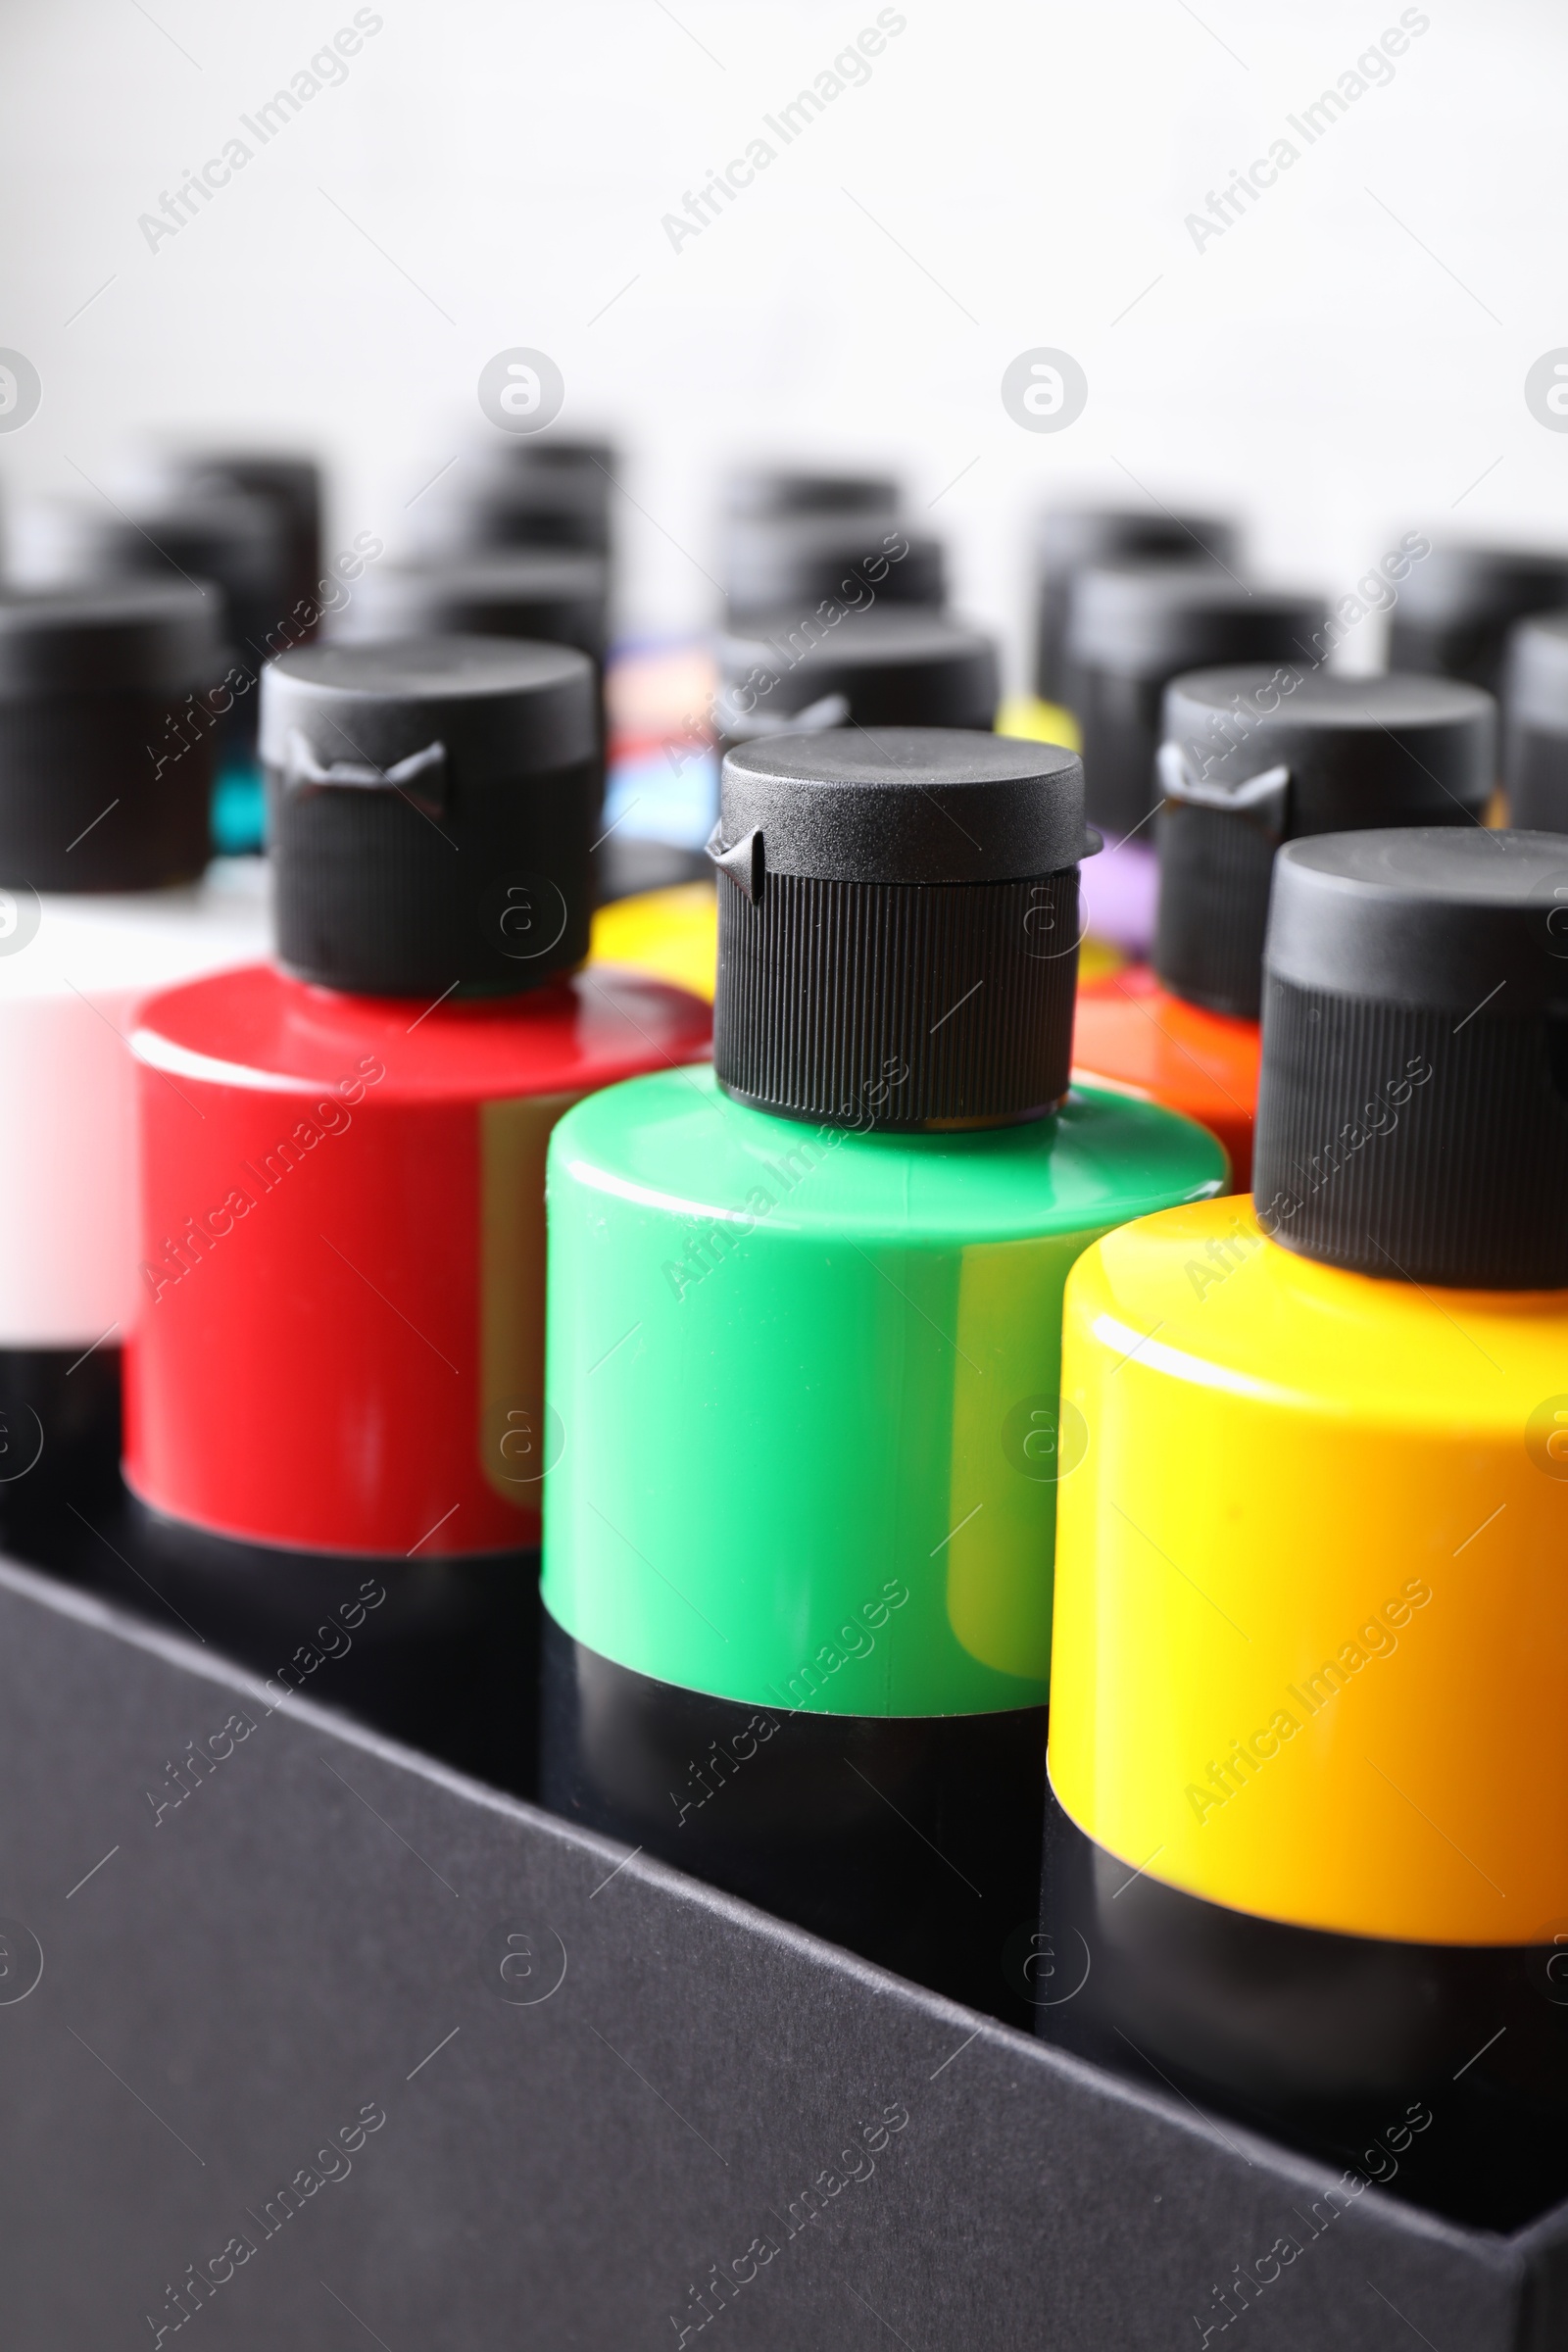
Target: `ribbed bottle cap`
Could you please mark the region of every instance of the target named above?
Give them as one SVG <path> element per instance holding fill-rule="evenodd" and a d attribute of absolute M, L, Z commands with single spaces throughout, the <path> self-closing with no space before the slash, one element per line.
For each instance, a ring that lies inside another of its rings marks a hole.
<path fill-rule="evenodd" d="M 1518 622 L 1508 640 L 1503 695 L 1505 724 L 1503 773 L 1510 818 L 1518 826 L 1568 832 L 1568 612 L 1555 612 Z"/>
<path fill-rule="evenodd" d="M 1239 562 L 1235 526 L 1213 517 L 1112 509 L 1055 508 L 1046 510 L 1038 520 L 1036 546 L 1039 573 L 1035 689 L 1046 700 L 1063 702 L 1070 693 L 1065 645 L 1072 577 L 1084 568 L 1120 560 L 1164 560 L 1209 562 L 1232 565 Z"/>
<path fill-rule="evenodd" d="M 896 514 L 900 502 L 900 486 L 893 477 L 873 474 L 804 469 L 750 467 L 735 470 L 724 483 L 723 510 L 731 518 L 819 514 Z"/>
<path fill-rule="evenodd" d="M 829 626 L 814 619 L 774 635 L 736 633 L 721 640 L 718 726 L 730 742 L 819 726 L 927 726 L 989 730 L 994 724 L 1001 684 L 995 642 L 983 632 L 918 608 L 879 607 Z"/>
<path fill-rule="evenodd" d="M 263 677 L 261 752 L 267 770 L 279 960 L 297 976 L 357 994 L 520 993 L 586 955 L 591 903 L 590 841 L 599 789 L 598 702 L 593 664 L 576 650 L 470 637 L 301 650 L 269 666 Z"/>
<path fill-rule="evenodd" d="M 1161 884 L 1152 962 L 1164 986 L 1185 999 L 1228 1014 L 1256 1019 L 1261 1005 L 1261 967 L 1274 854 L 1283 841 L 1302 836 L 1398 825 L 1478 824 L 1494 785 L 1495 717 L 1492 697 L 1469 685 L 1432 676 L 1341 677 L 1288 665 L 1208 669 L 1176 678 L 1165 691 L 1159 775 L 1164 797 L 1154 827 Z"/>
<path fill-rule="evenodd" d="M 1254 1193 L 1265 1230 L 1303 1254 L 1385 1278 L 1485 1290 L 1568 1287 L 1568 841 L 1547 834 L 1447 827 L 1333 834 L 1287 844 L 1276 861 L 1266 951 L 1261 1071 L 1253 1169 Z"/>
<path fill-rule="evenodd" d="M 748 625 L 781 616 L 788 627 L 826 603 L 868 609 L 879 602 L 938 608 L 945 600 L 945 558 L 942 542 L 932 534 L 908 528 L 885 513 L 842 515 L 790 515 L 741 519 L 730 524 L 727 535 L 726 581 L 731 625 Z"/>
<path fill-rule="evenodd" d="M 731 751 L 723 763 L 720 818 L 709 851 L 721 872 L 714 1056 L 717 1079 L 738 1100 L 787 1116 L 851 1127 L 916 1130 L 993 1126 L 1043 1115 L 1067 1091 L 1077 956 L 1077 863 L 1100 845 L 1083 821 L 1082 773 L 1076 757 L 1058 747 L 946 729 L 889 728 L 784 736 Z"/>
<path fill-rule="evenodd" d="M 193 584 L 148 580 L 94 588 L 0 592 L 0 885 L 72 892 L 134 890 L 192 880 L 208 862 L 208 803 L 213 769 L 213 726 L 201 698 L 219 681 L 223 658 L 221 616 L 216 595 Z"/>
<path fill-rule="evenodd" d="M 603 558 L 574 552 L 540 549 L 469 557 L 402 567 L 376 566 L 361 579 L 342 633 L 344 640 L 391 636 L 480 635 L 569 645 L 602 662 L 607 645 L 609 576 Z"/>
<path fill-rule="evenodd" d="M 1073 708 L 1081 724 L 1089 812 L 1095 821 L 1121 835 L 1137 829 L 1157 803 L 1155 760 L 1163 686 L 1180 672 L 1224 663 L 1275 661 L 1313 664 L 1324 649 L 1312 641 L 1327 621 L 1323 603 L 1313 596 L 1246 586 L 1215 564 L 1163 564 L 1097 565 L 1077 574 L 1071 586 L 1066 646 Z"/>
<path fill-rule="evenodd" d="M 1568 556 L 1542 551 L 1439 543 L 1412 564 L 1400 584 L 1390 626 L 1390 663 L 1393 668 L 1446 673 L 1499 693 L 1507 633 L 1524 616 L 1568 605 Z"/>

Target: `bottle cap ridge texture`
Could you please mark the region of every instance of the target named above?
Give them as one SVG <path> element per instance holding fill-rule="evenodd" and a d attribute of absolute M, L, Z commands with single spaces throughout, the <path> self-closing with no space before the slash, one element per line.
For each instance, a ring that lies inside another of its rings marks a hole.
<path fill-rule="evenodd" d="M 720 818 L 709 851 L 721 872 L 714 1069 L 726 1092 L 759 1107 L 826 1123 L 911 1130 L 995 1125 L 1045 1114 L 1066 1093 L 1077 957 L 1077 862 L 1100 845 L 1084 822 L 1082 771 L 1076 757 L 1057 747 L 947 729 L 896 728 L 783 736 L 731 751 L 723 765 Z"/>
<path fill-rule="evenodd" d="M 1208 669 L 1177 677 L 1165 691 L 1158 775 L 1164 796 L 1154 829 L 1160 867 L 1160 892 L 1152 962 L 1164 986 L 1189 1001 L 1233 1016 L 1257 1018 L 1261 1000 L 1261 965 L 1274 854 L 1283 841 L 1307 835 L 1395 825 L 1476 824 L 1491 795 L 1495 768 L 1495 713 L 1492 699 L 1478 688 L 1435 675 L 1343 677 L 1288 664 Z"/>
<path fill-rule="evenodd" d="M 1277 858 L 1267 942 L 1253 1191 L 1265 1229 L 1288 1248 L 1381 1278 L 1475 1289 L 1558 1289 L 1568 1285 L 1568 840 L 1547 834 L 1430 827 L 1323 835 L 1287 844 Z"/>
<path fill-rule="evenodd" d="M 364 994 L 517 993 L 583 959 L 591 906 L 590 841 L 599 791 L 597 686 L 592 662 L 575 649 L 456 636 L 304 650 L 283 658 L 264 672 L 261 748 L 267 774 L 280 961 L 297 976 Z"/>

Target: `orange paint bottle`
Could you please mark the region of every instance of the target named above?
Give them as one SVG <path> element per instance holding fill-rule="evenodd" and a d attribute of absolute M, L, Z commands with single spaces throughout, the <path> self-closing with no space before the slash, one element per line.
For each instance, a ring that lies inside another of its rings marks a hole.
<path fill-rule="evenodd" d="M 1074 1043 L 1074 1077 L 1158 1102 L 1205 1124 L 1227 1147 L 1238 1191 L 1250 1189 L 1258 1065 L 1262 954 L 1275 852 L 1287 840 L 1312 834 L 1406 824 L 1479 823 L 1491 789 L 1495 729 L 1493 700 L 1476 687 L 1431 676 L 1338 677 L 1292 667 L 1251 666 L 1190 672 L 1165 690 L 1159 768 L 1164 798 L 1155 821 L 1160 886 L 1152 966 L 1132 966 L 1080 989 Z"/>

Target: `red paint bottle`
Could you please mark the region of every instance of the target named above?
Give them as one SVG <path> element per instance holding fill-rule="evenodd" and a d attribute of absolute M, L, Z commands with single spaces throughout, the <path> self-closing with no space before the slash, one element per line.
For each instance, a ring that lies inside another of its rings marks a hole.
<path fill-rule="evenodd" d="M 592 663 L 568 648 L 452 639 L 299 652 L 267 670 L 262 722 L 274 861 L 278 960 L 165 992 L 146 1004 L 133 1044 L 140 1070 L 143 1298 L 128 1366 L 126 1474 L 153 1581 L 188 1623 L 276 1677 L 514 1785 L 525 1778 L 540 1478 L 567 1436 L 548 1425 L 542 1403 L 545 1146 L 560 1112 L 596 1087 L 705 1054 L 710 1009 L 679 990 L 601 966 L 584 974 L 599 731 Z"/>
<path fill-rule="evenodd" d="M 1305 835 L 1390 826 L 1479 823 L 1491 791 L 1494 757 L 1493 698 L 1470 684 L 1424 674 L 1344 678 L 1286 665 L 1206 669 L 1176 679 L 1165 691 L 1158 768 L 1164 798 L 1154 823 L 1160 887 L 1152 967 L 1127 967 L 1080 990 L 1074 1034 L 1074 1075 L 1157 1101 L 1203 1123 L 1225 1143 L 1237 1191 L 1250 1190 L 1259 1061 L 1262 956 L 1275 855 L 1282 842 Z"/>

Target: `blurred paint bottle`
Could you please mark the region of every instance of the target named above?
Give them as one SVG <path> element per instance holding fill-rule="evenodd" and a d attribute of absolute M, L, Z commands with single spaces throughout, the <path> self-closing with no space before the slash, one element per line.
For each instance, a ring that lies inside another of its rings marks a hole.
<path fill-rule="evenodd" d="M 1568 897 L 1568 846 L 1550 836 L 1454 827 L 1328 835 L 1286 845 L 1273 870 L 1255 1161 L 1255 1200 L 1181 1209 L 1115 1233 L 1083 1256 L 1067 1288 L 1061 1387 L 1099 1470 L 1064 1484 L 1059 1513 L 1047 1903 L 1034 1975 L 1041 2030 L 1084 2052 L 1165 2079 L 1317 2153 L 1346 2155 L 1414 2101 L 1438 2121 L 1406 2162 L 1411 2193 L 1487 2226 L 1509 2227 L 1568 2186 L 1561 2150 L 1568 2058 L 1560 1945 L 1568 1936 L 1568 963 L 1556 918 Z"/>
<path fill-rule="evenodd" d="M 1035 537 L 1036 602 L 1034 691 L 1041 703 L 1073 710 L 1067 650 L 1067 626 L 1073 580 L 1085 569 L 1117 562 L 1186 562 L 1235 567 L 1239 564 L 1238 535 L 1232 523 L 1213 517 L 1109 509 L 1050 508 L 1039 516 Z"/>
<path fill-rule="evenodd" d="M 558 550 L 595 555 L 608 562 L 612 552 L 612 494 L 617 484 L 618 455 L 608 441 L 545 433 L 493 440 L 465 455 L 432 502 L 420 530 L 429 553 L 445 555 Z"/>
<path fill-rule="evenodd" d="M 1081 726 L 1087 807 L 1092 820 L 1117 841 L 1143 827 L 1159 801 L 1155 764 L 1163 691 L 1174 676 L 1197 668 L 1265 662 L 1310 665 L 1319 655 L 1313 633 L 1323 631 L 1328 617 L 1319 598 L 1247 586 L 1220 564 L 1185 563 L 1109 564 L 1081 570 L 1070 581 L 1065 646 L 1069 703 Z"/>
<path fill-rule="evenodd" d="M 544 1148 L 556 1117 L 592 1087 L 704 1052 L 708 1007 L 636 975 L 576 972 L 586 951 L 599 719 L 591 662 L 574 650 L 452 638 L 297 652 L 267 669 L 262 721 L 275 871 L 278 960 L 160 996 L 137 1029 L 143 1178 L 143 1313 L 128 1374 L 126 1475 L 158 1589 L 187 1621 L 260 1669 L 311 1677 L 311 1691 L 513 1786 L 527 1782 L 531 1726 L 518 1691 L 534 1642 L 539 1480 L 552 1444 L 542 1399 Z M 382 1594 L 348 1643 L 333 1613 L 368 1589 Z"/>
<path fill-rule="evenodd" d="M 1510 635 L 1503 689 L 1503 782 L 1509 821 L 1516 826 L 1568 833 L 1568 612 L 1549 612 L 1520 622 Z"/>
<path fill-rule="evenodd" d="M 203 482 L 127 509 L 60 505 L 37 517 L 34 542 L 39 575 L 68 582 L 150 577 L 211 583 L 218 591 L 224 618 L 226 657 L 220 673 L 217 784 L 214 805 L 214 845 L 227 855 L 260 849 L 261 784 L 257 756 L 258 681 L 264 663 L 312 633 L 290 611 L 294 602 L 295 527 L 279 498 L 241 490 L 220 482 Z"/>
<path fill-rule="evenodd" d="M 1222 1152 L 1202 1131 L 1150 1104 L 1066 1091 L 1076 949 L 1077 861 L 1098 845 L 1083 825 L 1081 768 L 1069 753 L 971 732 L 888 728 L 774 737 L 729 754 L 712 852 L 720 871 L 715 1069 L 649 1077 L 581 1104 L 557 1131 L 550 1163 L 552 1299 L 548 1401 L 568 1442 L 546 1483 L 544 1801 L 924 1983 L 1000 2014 L 1026 2014 L 1007 1965 L 1036 1927 L 1054 1484 L 1075 1440 L 1057 1421 L 1058 1314 L 1064 1272 L 1093 1235 L 1149 1204 L 1207 1197 L 1223 1183 Z"/>
<path fill-rule="evenodd" d="M 1560 554 L 1432 541 L 1413 531 L 1404 535 L 1399 549 L 1411 559 L 1389 627 L 1389 665 L 1392 669 L 1441 673 L 1478 685 L 1496 696 L 1502 693 L 1506 643 L 1511 627 L 1524 617 L 1568 606 L 1568 558 Z"/>
<path fill-rule="evenodd" d="M 280 596 L 272 597 L 278 608 L 258 639 L 242 617 L 234 632 L 253 682 L 247 713 L 220 738 L 220 765 L 213 810 L 214 844 L 221 854 L 238 855 L 260 851 L 264 838 L 264 793 L 255 752 L 256 719 L 254 679 L 263 661 L 315 640 L 324 613 L 350 602 L 353 583 L 363 575 L 367 546 L 380 552 L 374 534 L 359 533 L 353 548 L 338 557 L 329 572 L 323 569 L 321 469 L 310 457 L 251 449 L 191 449 L 166 452 L 146 468 L 148 479 L 166 501 L 192 494 L 197 500 L 242 498 L 271 509 L 281 541 Z"/>
<path fill-rule="evenodd" d="M 709 750 L 707 733 L 689 752 L 718 761 L 725 750 L 777 735 L 850 726 L 873 735 L 886 727 L 992 728 L 1001 686 L 996 643 L 984 632 L 935 612 L 909 608 L 874 608 L 847 615 L 835 623 L 724 635 L 719 646 L 720 681 L 711 718 L 717 749 Z M 635 965 L 712 997 L 717 954 L 717 906 L 711 878 L 622 897 L 595 918 L 594 956 Z M 612 871 L 645 845 L 612 834 L 604 847 Z"/>
<path fill-rule="evenodd" d="M 1074 1071 L 1087 1081 L 1128 1088 L 1196 1117 L 1226 1144 L 1237 1191 L 1250 1190 L 1259 1051 L 1263 952 L 1274 858 L 1282 842 L 1314 834 L 1405 825 L 1478 825 L 1490 797 L 1494 769 L 1494 706 L 1480 689 L 1431 676 L 1345 678 L 1290 665 L 1205 670 L 1176 679 L 1166 690 L 1158 763 L 1163 799 L 1153 826 L 1160 893 L 1151 966 L 1118 972 L 1080 991 L 1074 1045 Z"/>
<path fill-rule="evenodd" d="M 359 642 L 395 637 L 480 636 L 569 646 L 587 655 L 594 665 L 604 740 L 603 692 L 609 634 L 609 566 L 604 557 L 570 550 L 543 548 L 431 560 L 423 564 L 382 567 L 368 574 L 341 626 L 333 630 L 333 642 Z"/>
<path fill-rule="evenodd" d="M 258 953 L 266 937 L 263 894 L 216 889 L 205 879 L 215 737 L 208 698 L 223 671 L 223 635 L 216 599 L 192 584 L 145 582 L 90 589 L 13 590 L 0 597 L 0 1093 L 6 1111 L 0 1151 L 0 1525 L 13 1548 L 65 1565 L 83 1530 L 88 1568 L 100 1511 L 114 1502 L 120 1453 L 121 1351 L 137 1311 L 133 1124 L 135 1078 L 126 1037 L 147 993 Z"/>
<path fill-rule="evenodd" d="M 725 526 L 723 562 L 726 623 L 733 632 L 761 627 L 787 633 L 824 619 L 828 611 L 846 614 L 878 604 L 942 610 L 948 597 L 945 545 L 934 533 L 909 525 L 883 512 L 747 514 L 731 517 Z"/>
<path fill-rule="evenodd" d="M 789 516 L 897 515 L 903 502 L 900 484 L 894 477 L 876 473 L 760 466 L 736 468 L 722 486 L 722 509 L 728 520 Z"/>

